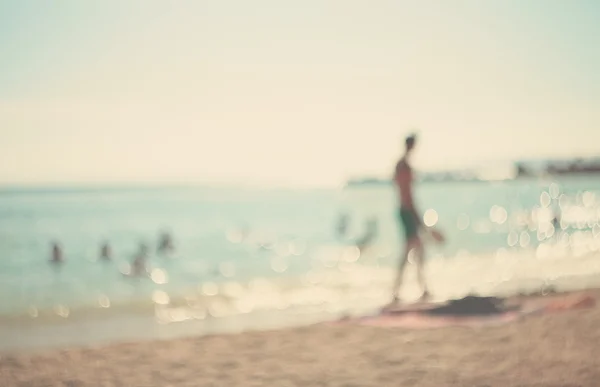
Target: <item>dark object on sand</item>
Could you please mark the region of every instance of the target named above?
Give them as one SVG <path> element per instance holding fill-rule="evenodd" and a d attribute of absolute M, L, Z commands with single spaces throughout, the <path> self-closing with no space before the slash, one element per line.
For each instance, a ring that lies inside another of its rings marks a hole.
<path fill-rule="evenodd" d="M 461 299 L 453 300 L 443 306 L 423 311 L 423 313 L 434 315 L 472 316 L 501 314 L 513 309 L 505 307 L 503 300 L 495 297 L 467 296 Z"/>

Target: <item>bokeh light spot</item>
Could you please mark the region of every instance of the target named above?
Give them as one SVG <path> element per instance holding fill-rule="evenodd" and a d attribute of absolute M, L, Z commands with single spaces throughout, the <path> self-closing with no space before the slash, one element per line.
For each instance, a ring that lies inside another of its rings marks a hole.
<path fill-rule="evenodd" d="M 343 249 L 342 254 L 342 260 L 348 262 L 355 262 L 359 259 L 360 255 L 360 249 L 356 246 L 350 246 Z"/>
<path fill-rule="evenodd" d="M 277 254 L 282 257 L 286 257 L 290 255 L 292 252 L 292 247 L 290 242 L 286 240 L 285 241 L 281 241 L 276 245 L 275 250 L 276 254 Z"/>
<path fill-rule="evenodd" d="M 518 242 L 519 236 L 515 231 L 511 231 L 508 235 L 507 240 L 507 244 L 512 247 L 516 245 Z"/>
<path fill-rule="evenodd" d="M 288 264 L 286 259 L 282 257 L 278 256 L 274 256 L 271 260 L 271 267 L 274 271 L 278 273 L 282 273 L 286 271 L 288 267 Z"/>
<path fill-rule="evenodd" d="M 38 316 L 38 310 L 35 306 L 31 306 L 28 310 L 28 314 L 33 318 L 39 317 Z"/>
<path fill-rule="evenodd" d="M 110 302 L 109 298 L 105 295 L 100 295 L 98 298 L 98 303 L 100 307 L 105 308 L 109 308 L 110 306 Z"/>
<path fill-rule="evenodd" d="M 213 296 L 217 294 L 218 292 L 218 285 L 212 282 L 207 282 L 202 285 L 201 289 L 202 293 L 208 296 Z"/>
<path fill-rule="evenodd" d="M 457 228 L 460 230 L 465 230 L 469 227 L 470 221 L 470 219 L 468 215 L 464 213 L 460 213 L 457 219 Z"/>
<path fill-rule="evenodd" d="M 292 254 L 296 256 L 300 256 L 305 253 L 306 249 L 306 242 L 301 240 L 294 240 L 292 244 Z"/>
<path fill-rule="evenodd" d="M 54 308 L 54 312 L 59 316 L 65 318 L 66 318 L 69 316 L 70 312 L 69 308 L 64 305 L 56 305 Z"/>
<path fill-rule="evenodd" d="M 600 238 L 600 224 L 595 224 L 593 227 L 592 231 L 594 239 L 595 238 Z"/>
<path fill-rule="evenodd" d="M 564 210 L 568 207 L 569 203 L 569 198 L 565 194 L 561 194 L 559 197 L 559 207 Z"/>
<path fill-rule="evenodd" d="M 594 193 L 589 191 L 585 191 L 582 195 L 582 204 L 586 207 L 591 207 L 594 205 L 595 199 L 595 195 Z"/>
<path fill-rule="evenodd" d="M 520 233 L 519 240 L 520 246 L 524 248 L 528 246 L 530 242 L 530 238 L 531 240 L 529 233 L 528 233 L 524 231 Z"/>
<path fill-rule="evenodd" d="M 433 209 L 429 209 L 424 212 L 423 220 L 424 224 L 428 227 L 433 227 L 438 221 L 438 213 Z"/>
<path fill-rule="evenodd" d="M 549 193 L 552 199 L 556 199 L 559 197 L 560 191 L 558 184 L 554 183 L 551 183 L 549 187 Z"/>
<path fill-rule="evenodd" d="M 540 194 L 540 202 L 541 206 L 545 208 L 549 206 L 551 203 L 551 199 L 552 201 L 550 194 L 547 192 L 545 191 Z"/>
<path fill-rule="evenodd" d="M 505 208 L 501 206 L 495 205 L 491 207 L 489 215 L 492 222 L 499 224 L 503 224 L 507 220 L 508 216 L 508 214 Z"/>
<path fill-rule="evenodd" d="M 157 284 L 164 284 L 168 282 L 168 279 L 167 274 L 164 270 L 159 268 L 154 268 L 151 273 L 151 280 Z"/>
<path fill-rule="evenodd" d="M 409 263 L 409 264 L 413 265 L 416 264 L 416 255 L 417 253 L 415 249 L 411 249 L 408 254 L 407 259 Z"/>
<path fill-rule="evenodd" d="M 152 300 L 157 304 L 165 305 L 169 303 L 170 302 L 170 298 L 167 293 L 161 290 L 155 290 L 152 296 Z"/>

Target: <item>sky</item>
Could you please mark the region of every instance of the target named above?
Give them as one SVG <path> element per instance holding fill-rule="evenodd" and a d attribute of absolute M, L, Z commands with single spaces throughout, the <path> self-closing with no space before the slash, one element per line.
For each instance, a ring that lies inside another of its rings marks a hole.
<path fill-rule="evenodd" d="M 99 1 L 62 0 L 58 2 L 0 0 L 0 184 L 181 182 L 207 182 L 306 185 L 338 185 L 348 177 L 365 175 L 388 176 L 402 150 L 403 135 L 416 130 L 420 137 L 414 162 L 416 169 L 436 170 L 523 158 L 600 155 L 600 9 L 597 0 L 425 0 L 421 1 L 381 0 L 374 2 L 351 0 L 230 0 L 208 1 L 111 0 Z"/>

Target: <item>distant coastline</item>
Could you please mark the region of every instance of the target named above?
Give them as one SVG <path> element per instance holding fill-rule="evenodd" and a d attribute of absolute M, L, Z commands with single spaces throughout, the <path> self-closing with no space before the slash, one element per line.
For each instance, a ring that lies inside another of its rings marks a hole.
<path fill-rule="evenodd" d="M 417 178 L 419 182 L 483 182 L 503 180 L 514 180 L 524 178 L 530 178 L 556 176 L 565 176 L 600 175 L 600 157 L 595 158 L 581 158 L 566 160 L 541 160 L 519 161 L 500 168 L 501 172 L 488 173 L 485 169 L 479 170 L 444 171 L 440 172 L 423 172 L 419 173 Z M 386 186 L 392 183 L 391 179 L 386 179 L 371 177 L 349 179 L 346 183 L 347 188 L 353 187 L 372 186 Z"/>

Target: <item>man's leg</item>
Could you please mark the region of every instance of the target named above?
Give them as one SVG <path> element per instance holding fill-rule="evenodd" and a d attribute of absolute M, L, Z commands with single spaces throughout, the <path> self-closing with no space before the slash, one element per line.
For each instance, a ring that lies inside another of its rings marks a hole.
<path fill-rule="evenodd" d="M 415 257 L 415 261 L 417 268 L 417 277 L 419 284 L 421 287 L 423 292 L 421 298 L 425 299 L 429 297 L 429 293 L 426 282 L 425 277 L 425 273 L 424 246 L 419 238 L 415 243 L 414 253 Z"/>
<path fill-rule="evenodd" d="M 396 279 L 393 286 L 392 293 L 394 301 L 399 299 L 399 294 L 403 279 L 404 272 L 408 261 L 409 256 L 414 249 L 420 245 L 420 241 L 417 238 L 407 241 L 405 250 L 401 256 L 400 256 Z"/>

